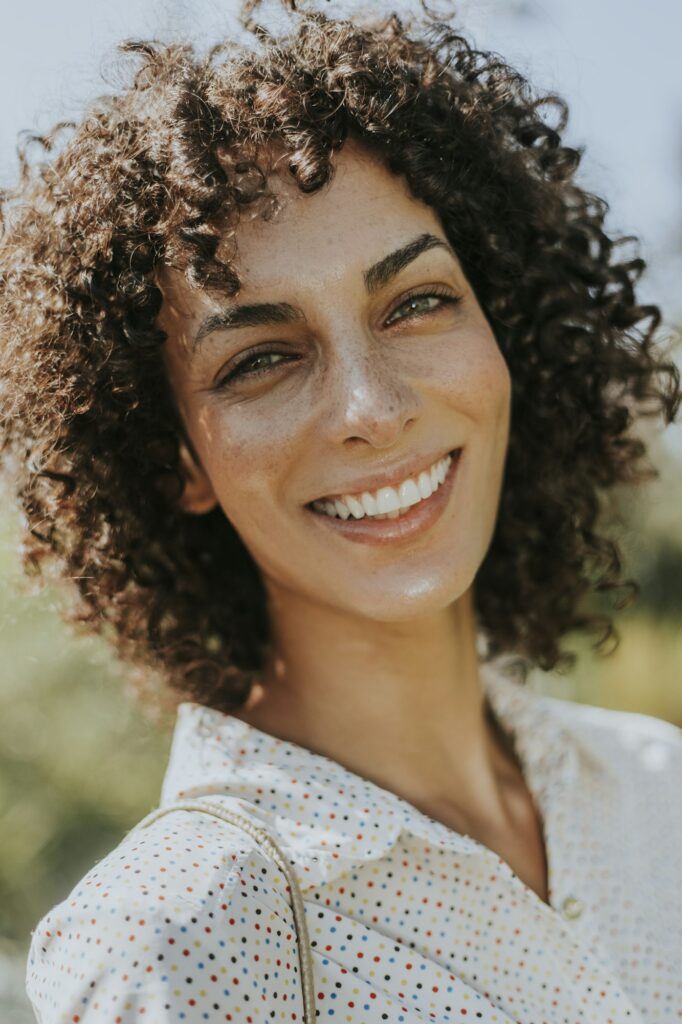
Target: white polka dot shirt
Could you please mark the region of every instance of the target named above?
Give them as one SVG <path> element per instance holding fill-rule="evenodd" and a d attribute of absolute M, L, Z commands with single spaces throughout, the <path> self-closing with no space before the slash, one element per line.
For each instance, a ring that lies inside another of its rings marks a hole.
<path fill-rule="evenodd" d="M 275 838 L 292 867 L 302 895 L 312 954 L 317 1019 L 342 1024 L 479 1022 L 485 1024 L 666 1024 L 682 1021 L 682 729 L 647 715 L 603 709 L 541 694 L 485 664 L 481 677 L 491 709 L 512 740 L 543 822 L 549 869 L 549 906 L 496 853 L 422 813 L 410 803 L 325 757 L 197 703 L 180 704 L 160 805 L 188 799 L 217 803 L 245 815 Z M 203 813 L 175 811 L 130 832 L 35 926 L 27 964 L 26 989 L 40 1024 L 140 1024 L 144 1022 L 302 1022 L 304 1018 L 295 920 L 285 875 L 247 832 Z"/>

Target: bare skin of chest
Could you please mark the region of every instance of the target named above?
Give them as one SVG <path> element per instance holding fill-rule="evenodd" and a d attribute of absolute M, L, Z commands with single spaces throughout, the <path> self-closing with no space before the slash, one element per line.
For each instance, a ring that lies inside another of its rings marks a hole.
<path fill-rule="evenodd" d="M 529 810 L 528 821 L 525 827 L 512 834 L 473 837 L 501 856 L 509 865 L 518 877 L 546 903 L 549 903 L 548 886 L 548 870 L 544 839 L 539 818 L 535 812 Z"/>
<path fill-rule="evenodd" d="M 483 822 L 470 824 L 463 829 L 461 820 L 448 820 L 448 811 L 445 818 L 438 813 L 431 815 L 457 831 L 462 831 L 502 857 L 516 874 L 541 900 L 549 905 L 548 876 L 548 867 L 542 819 L 524 777 L 521 763 L 515 751 L 513 743 L 493 717 L 491 723 L 496 740 L 503 753 L 507 768 L 506 773 L 507 804 L 511 820 L 503 825 Z"/>
<path fill-rule="evenodd" d="M 542 818 L 524 776 L 521 760 L 516 752 L 513 740 L 501 727 L 497 719 L 488 709 L 490 722 L 500 747 L 504 752 L 510 771 L 510 804 L 513 809 L 513 825 L 501 831 L 497 829 L 486 835 L 474 837 L 499 854 L 509 865 L 515 873 L 541 900 L 549 905 L 548 878 L 548 867 L 544 831 Z"/>
<path fill-rule="evenodd" d="M 548 870 L 542 825 L 540 817 L 527 790 L 521 789 L 518 794 L 514 825 L 503 830 L 496 828 L 470 826 L 464 830 L 468 835 L 502 857 L 518 877 L 546 903 L 549 904 L 548 887 Z M 461 821 L 449 820 L 441 814 L 437 814 L 437 820 L 456 831 L 463 831 Z"/>

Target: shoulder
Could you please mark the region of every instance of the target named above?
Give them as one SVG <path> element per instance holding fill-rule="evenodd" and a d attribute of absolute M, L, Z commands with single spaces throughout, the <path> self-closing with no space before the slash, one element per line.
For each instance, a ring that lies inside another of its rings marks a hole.
<path fill-rule="evenodd" d="M 682 781 L 682 729 L 673 723 L 644 713 L 613 709 L 543 695 L 540 699 L 546 708 L 570 735 L 587 760 L 620 775 L 623 781 L 627 778 L 652 786 L 660 792 L 667 788 L 679 786 Z"/>
<path fill-rule="evenodd" d="M 41 1024 L 84 1019 L 127 1024 L 141 1014 L 158 1021 L 180 1013 L 187 1022 L 201 1021 L 221 1011 L 221 1019 L 243 1020 L 284 998 L 290 1010 L 298 1009 L 299 992 L 297 939 L 287 880 L 276 864 L 262 852 L 255 839 L 237 827 L 199 812 L 176 811 L 132 832 L 80 880 L 69 895 L 42 918 L 33 932 L 26 972 L 26 991 Z"/>

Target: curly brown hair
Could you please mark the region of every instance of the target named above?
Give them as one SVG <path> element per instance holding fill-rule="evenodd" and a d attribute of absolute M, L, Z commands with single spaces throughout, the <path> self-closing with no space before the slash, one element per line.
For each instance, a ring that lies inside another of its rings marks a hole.
<path fill-rule="evenodd" d="M 358 22 L 291 7 L 295 21 L 276 36 L 253 22 L 253 0 L 242 7 L 242 24 L 254 34 L 254 46 L 227 40 L 201 56 L 192 45 L 133 41 L 120 45 L 135 65 L 124 88 L 92 102 L 80 123 L 61 124 L 39 139 L 42 159 L 32 162 L 23 147 L 19 182 L 2 196 L 0 319 L 2 334 L 2 467 L 24 513 L 24 570 L 64 580 L 73 600 L 63 613 L 72 625 L 105 635 L 132 670 L 157 668 L 177 694 L 228 711 L 243 706 L 262 664 L 269 637 L 263 590 L 257 567 L 219 506 L 201 517 L 180 510 L 179 438 L 192 450 L 162 366 L 157 270 L 166 264 L 182 271 L 193 285 L 234 295 L 240 279 L 218 243 L 248 205 L 267 218 L 274 198 L 267 188 L 266 145 L 283 145 L 290 173 L 303 193 L 313 193 L 331 179 L 333 154 L 350 135 L 365 145 L 423 201 L 435 209 L 500 346 L 512 378 L 511 432 L 495 534 L 475 582 L 475 614 L 488 640 L 488 657 L 510 651 L 545 670 L 573 665 L 576 655 L 560 651 L 560 640 L 570 629 L 602 632 L 597 649 L 617 634 L 609 617 L 579 607 L 593 591 L 640 590 L 633 580 L 622 580 L 618 543 L 596 530 L 608 490 L 659 474 L 642 463 L 647 445 L 628 430 L 639 417 L 660 414 L 673 423 L 680 403 L 680 373 L 659 344 L 660 309 L 638 303 L 634 289 L 646 263 L 620 247 L 637 239 L 609 237 L 603 227 L 608 204 L 575 183 L 583 150 L 562 144 L 568 105 L 556 94 L 541 95 L 497 54 L 475 49 L 462 33 L 430 14 Z"/>

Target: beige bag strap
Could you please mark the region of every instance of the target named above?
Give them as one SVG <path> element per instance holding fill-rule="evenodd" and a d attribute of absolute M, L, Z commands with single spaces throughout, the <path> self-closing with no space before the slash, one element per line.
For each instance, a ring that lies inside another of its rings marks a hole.
<path fill-rule="evenodd" d="M 302 984 L 304 1011 L 304 1024 L 314 1024 L 316 1017 L 312 956 L 302 896 L 292 866 L 279 846 L 267 829 L 256 825 L 248 818 L 220 805 L 203 802 L 179 802 L 155 809 L 135 826 L 144 828 L 163 815 L 176 810 L 198 811 L 213 815 L 249 833 L 283 872 L 289 884 L 298 943 L 299 960 Z"/>

